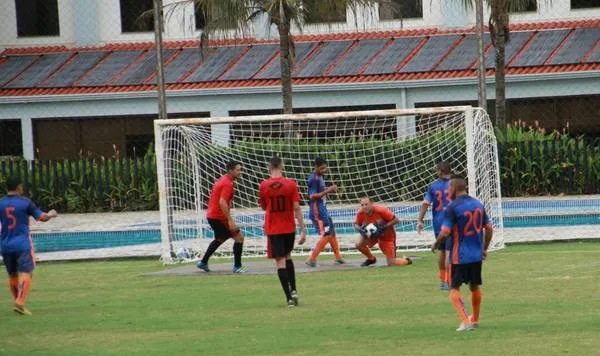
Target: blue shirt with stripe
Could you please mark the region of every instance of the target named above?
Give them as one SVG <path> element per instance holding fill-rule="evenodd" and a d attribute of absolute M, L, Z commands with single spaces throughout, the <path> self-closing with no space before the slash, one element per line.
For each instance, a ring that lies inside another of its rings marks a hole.
<path fill-rule="evenodd" d="M 309 217 L 314 220 L 327 220 L 329 217 L 324 197 L 317 199 L 310 199 L 311 196 L 315 194 L 324 192 L 326 188 L 325 183 L 323 177 L 313 172 L 309 177 L 307 182 L 308 188 L 308 192 L 310 201 L 309 206 Z"/>
<path fill-rule="evenodd" d="M 453 264 L 465 264 L 483 261 L 484 233 L 485 228 L 491 227 L 490 221 L 484 206 L 479 200 L 467 195 L 463 195 L 456 198 L 446 209 L 442 229 L 451 231 L 447 239 L 446 246 L 450 253 L 450 262 Z"/>
<path fill-rule="evenodd" d="M 0 199 L 0 251 L 6 253 L 27 252 L 32 250 L 30 235 L 29 216 L 39 220 L 44 213 L 28 198 L 15 195 L 8 195 Z"/>
<path fill-rule="evenodd" d="M 445 178 L 440 178 L 432 183 L 425 194 L 424 199 L 432 204 L 432 222 L 434 231 L 436 238 L 439 234 L 444 220 L 444 213 L 447 206 L 451 203 L 451 199 L 449 195 L 449 179 Z"/>

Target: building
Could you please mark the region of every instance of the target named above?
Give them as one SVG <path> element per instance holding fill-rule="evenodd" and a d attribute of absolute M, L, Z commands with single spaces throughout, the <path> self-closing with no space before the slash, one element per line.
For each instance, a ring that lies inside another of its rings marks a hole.
<path fill-rule="evenodd" d="M 24 0 L 3 2 L 0 8 L 0 155 L 22 155 L 28 159 L 56 159 L 84 154 L 113 155 L 115 150 L 132 155 L 144 150 L 153 139 L 152 122 L 157 113 L 152 19 L 142 15 L 151 8 L 152 0 Z M 404 8 L 402 16 L 385 8 L 347 10 L 325 16 L 315 13 L 301 35 L 297 36 L 294 102 L 299 111 L 314 111 L 374 108 L 404 108 L 476 102 L 474 15 L 460 7 L 456 1 L 418 1 Z M 511 15 L 513 37 L 507 48 L 507 81 L 508 113 L 511 120 L 539 120 L 545 127 L 560 128 L 568 125 L 571 131 L 596 135 L 600 132 L 600 0 L 532 1 L 530 11 Z M 168 13 L 165 29 L 169 117 L 223 116 L 275 112 L 281 107 L 278 68 L 277 38 L 267 29 L 264 18 L 255 20 L 249 39 L 216 41 L 208 51 L 201 53 L 197 40 L 203 22 L 190 5 L 176 7 Z M 493 100 L 493 49 L 487 37 L 488 97 Z M 228 130 L 227 125 L 214 125 L 213 130 L 216 138 Z M 167 6 L 175 0 L 163 0 Z"/>

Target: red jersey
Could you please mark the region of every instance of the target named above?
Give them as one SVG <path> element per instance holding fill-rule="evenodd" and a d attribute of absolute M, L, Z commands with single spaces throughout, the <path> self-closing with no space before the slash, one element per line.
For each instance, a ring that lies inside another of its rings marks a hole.
<path fill-rule="evenodd" d="M 231 209 L 234 193 L 234 189 L 233 178 L 229 174 L 225 174 L 219 179 L 215 183 L 212 189 L 208 203 L 207 218 L 213 219 L 226 220 L 226 217 L 222 211 L 220 207 L 219 202 L 221 198 L 225 200 Z"/>
<path fill-rule="evenodd" d="M 378 205 L 373 205 L 373 207 L 371 215 L 367 215 L 361 208 L 356 216 L 355 223 L 360 226 L 360 225 L 364 224 L 366 225 L 372 223 L 374 224 L 387 223 L 394 219 L 394 214 L 388 209 L 382 206 Z M 394 226 L 388 227 L 379 238 L 379 240 L 394 241 L 396 237 L 395 230 Z"/>
<path fill-rule="evenodd" d="M 297 183 L 294 180 L 282 177 L 270 178 L 265 180 L 260 184 L 259 193 L 259 199 L 261 207 L 265 210 L 265 215 L 264 230 L 267 235 L 275 235 L 292 233 L 296 231 L 296 226 L 294 216 L 294 203 L 300 202 L 300 196 Z"/>

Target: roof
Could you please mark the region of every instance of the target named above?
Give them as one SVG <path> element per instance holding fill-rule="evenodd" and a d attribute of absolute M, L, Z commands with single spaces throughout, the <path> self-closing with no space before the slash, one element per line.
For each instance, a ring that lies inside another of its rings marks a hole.
<path fill-rule="evenodd" d="M 296 54 L 293 81 L 297 85 L 419 80 L 472 77 L 476 75 L 476 40 L 473 28 L 450 30 L 428 29 L 296 36 Z M 8 48 L 0 54 L 0 96 L 23 96 L 148 91 L 155 90 L 156 76 L 154 43 L 120 43 L 94 47 L 67 48 L 63 46 L 19 48 Z M 174 41 L 165 43 L 165 77 L 168 90 L 178 90 L 275 86 L 279 85 L 279 54 L 277 39 L 263 40 L 244 39 L 214 42 L 202 53 L 196 41 Z M 506 49 L 507 76 L 589 71 L 600 71 L 600 19 L 582 21 L 537 23 L 512 25 L 511 39 Z M 486 33 L 487 75 L 493 75 L 494 67 L 493 48 Z"/>

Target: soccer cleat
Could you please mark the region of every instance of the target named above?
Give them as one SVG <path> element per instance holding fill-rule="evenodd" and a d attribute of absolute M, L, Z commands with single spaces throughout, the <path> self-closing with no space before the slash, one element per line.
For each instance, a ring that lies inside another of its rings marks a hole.
<path fill-rule="evenodd" d="M 287 301 L 287 304 L 288 308 L 295 308 L 296 306 L 296 304 L 294 300 L 291 299 Z"/>
<path fill-rule="evenodd" d="M 472 324 L 468 323 L 461 323 L 457 329 L 456 330 L 457 332 L 461 332 L 470 331 L 474 330 L 474 326 Z"/>
<path fill-rule="evenodd" d="M 473 321 L 473 320 L 472 316 L 469 316 L 469 320 L 473 328 L 475 329 L 479 328 L 479 324 L 480 324 L 478 320 L 477 322 Z"/>
<path fill-rule="evenodd" d="M 337 259 L 336 261 L 335 259 L 335 264 L 342 265 L 346 264 L 346 261 L 343 259 Z"/>
<path fill-rule="evenodd" d="M 291 297 L 295 304 L 295 306 L 298 306 L 299 302 L 299 296 L 297 292 L 298 291 L 292 290 L 291 293 Z"/>
<path fill-rule="evenodd" d="M 15 305 L 13 309 L 13 311 L 21 315 L 24 315 L 29 316 L 33 314 L 28 309 L 24 307 L 26 306 Z"/>
<path fill-rule="evenodd" d="M 402 258 L 407 260 L 408 261 L 408 265 L 413 264 L 413 260 L 408 256 L 402 256 Z"/>
<path fill-rule="evenodd" d="M 242 266 L 236 267 L 234 266 L 232 270 L 232 272 L 237 274 L 238 273 L 246 273 L 248 272 L 248 268 L 246 266 Z"/>
<path fill-rule="evenodd" d="M 449 287 L 448 283 L 444 282 L 440 282 L 440 290 L 443 291 L 449 291 Z"/>
<path fill-rule="evenodd" d="M 310 260 L 305 261 L 305 264 L 309 267 L 315 268 L 317 265 L 316 261 L 312 260 L 308 259 Z"/>
<path fill-rule="evenodd" d="M 364 261 L 361 265 L 361 267 L 367 267 L 369 266 L 377 263 L 377 260 L 375 259 L 372 260 L 368 259 Z"/>
<path fill-rule="evenodd" d="M 210 270 L 207 263 L 201 261 L 196 264 L 196 267 L 205 271 L 206 272 L 210 272 Z"/>

